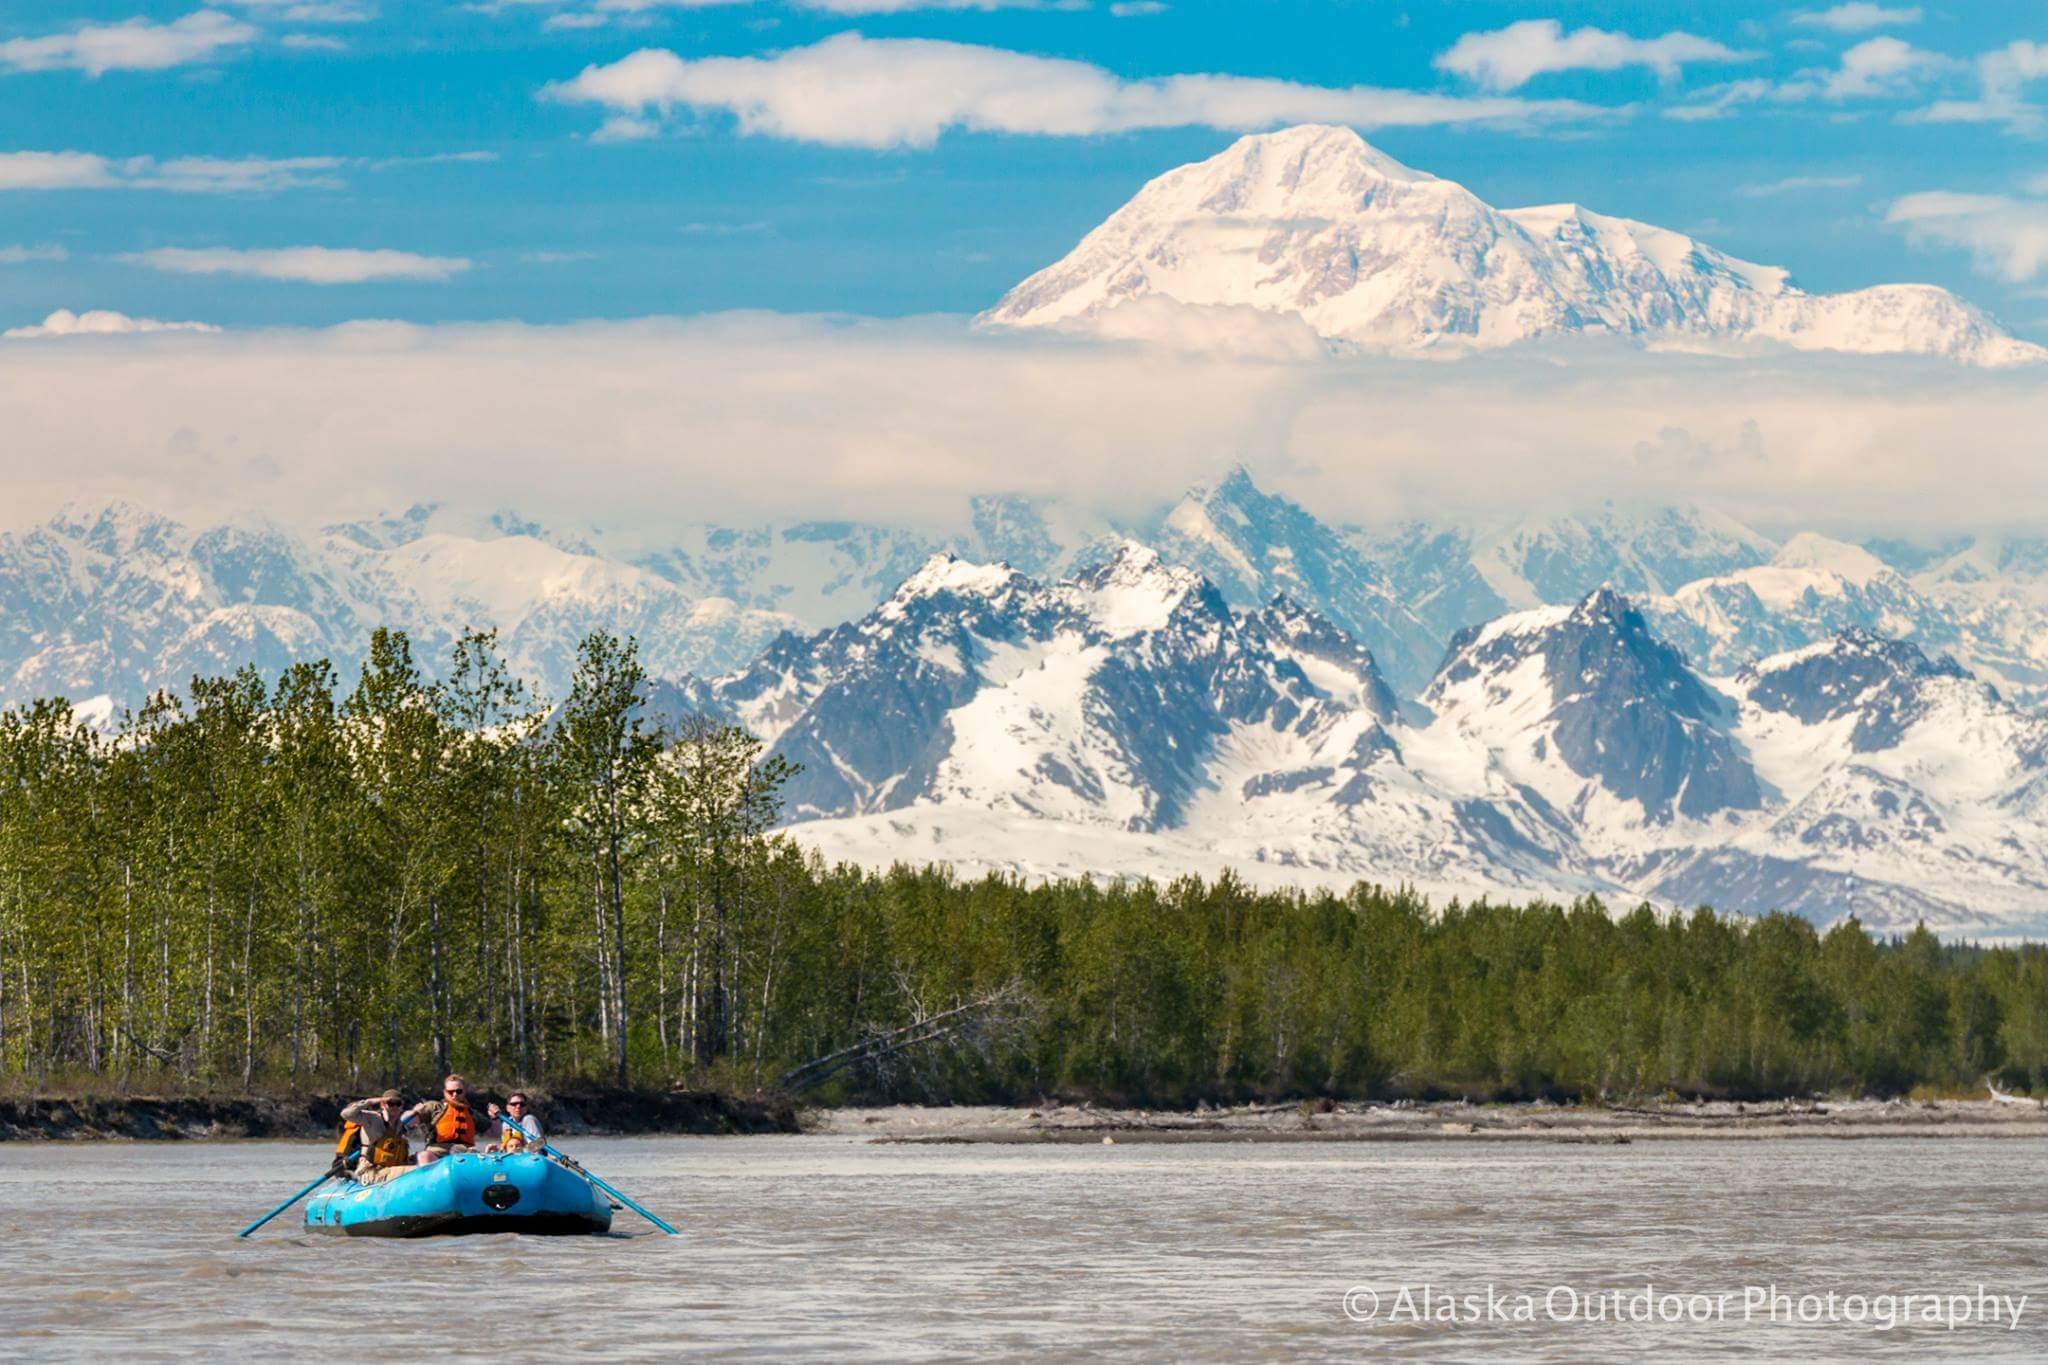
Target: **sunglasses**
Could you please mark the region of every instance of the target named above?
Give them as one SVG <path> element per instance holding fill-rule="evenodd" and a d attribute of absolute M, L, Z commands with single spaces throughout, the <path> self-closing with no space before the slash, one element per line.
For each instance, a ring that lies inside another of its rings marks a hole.
<path fill-rule="evenodd" d="M 517 1099 L 507 1100 L 508 1107 L 525 1107 L 526 1101 Z"/>
<path fill-rule="evenodd" d="M 444 1094 L 451 1095 L 465 1095 L 467 1091 L 460 1087 L 453 1087 L 444 1090 Z"/>

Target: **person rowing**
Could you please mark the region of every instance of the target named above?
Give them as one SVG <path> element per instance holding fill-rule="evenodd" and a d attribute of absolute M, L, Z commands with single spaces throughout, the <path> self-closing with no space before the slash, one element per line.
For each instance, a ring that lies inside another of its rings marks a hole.
<path fill-rule="evenodd" d="M 515 1091 L 507 1098 L 503 1112 L 495 1102 L 488 1106 L 488 1114 L 495 1121 L 496 1150 L 509 1153 L 539 1147 L 545 1140 L 538 1117 L 533 1114 L 530 1099 L 523 1091 Z"/>

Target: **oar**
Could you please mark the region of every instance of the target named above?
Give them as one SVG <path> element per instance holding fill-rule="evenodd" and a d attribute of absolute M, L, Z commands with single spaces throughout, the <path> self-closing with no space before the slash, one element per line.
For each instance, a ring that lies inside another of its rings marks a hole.
<path fill-rule="evenodd" d="M 245 1238 L 291 1207 L 320 1185 L 333 1178 L 334 1172 L 331 1167 L 288 1199 L 242 1230 L 237 1236 Z"/>
<path fill-rule="evenodd" d="M 543 1140 L 532 1143 L 587 1180 L 598 1189 L 615 1198 L 670 1236 L 680 1235 L 677 1229 L 617 1189 L 590 1172 L 579 1163 Z"/>

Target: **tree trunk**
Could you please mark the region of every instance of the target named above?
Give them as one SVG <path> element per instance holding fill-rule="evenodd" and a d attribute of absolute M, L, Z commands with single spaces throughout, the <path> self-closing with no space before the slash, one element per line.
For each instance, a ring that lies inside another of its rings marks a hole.
<path fill-rule="evenodd" d="M 615 1008 L 615 1058 L 617 1083 L 622 1089 L 629 1084 L 628 1033 L 628 1008 L 626 984 L 626 949 L 623 907 L 623 883 L 618 816 L 615 810 L 607 848 L 610 889 L 611 928 L 613 941 Z"/>
<path fill-rule="evenodd" d="M 257 900 L 255 890 L 247 891 L 242 970 L 242 990 L 244 1021 L 242 1085 L 245 1094 L 253 1083 L 253 1059 L 255 1035 L 254 1005 L 256 992 L 256 981 L 253 969 L 253 950 Z"/>
<path fill-rule="evenodd" d="M 439 894 L 428 896 L 429 918 L 429 980 L 432 1039 L 437 1070 L 445 1076 L 452 1070 L 448 1024 L 448 1009 L 443 957 L 444 948 Z"/>

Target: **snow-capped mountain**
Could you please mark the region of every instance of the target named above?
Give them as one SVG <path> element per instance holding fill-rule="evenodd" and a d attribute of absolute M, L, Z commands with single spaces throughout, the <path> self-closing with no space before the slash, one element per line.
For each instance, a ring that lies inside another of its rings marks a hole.
<path fill-rule="evenodd" d="M 1655 854 L 1635 869 L 1675 901 L 1706 901 L 1740 885 L 1747 897 L 1818 917 L 1850 907 L 1871 923 L 1904 923 L 1919 915 L 1977 931 L 1994 930 L 2020 916 L 2038 922 L 2048 898 L 2048 724 L 2007 704 L 1949 657 L 1930 658 L 1916 646 L 1853 630 L 1826 642 L 1779 655 L 1744 670 L 1725 686 L 1740 708 L 1733 734 L 1773 797 L 1764 814 L 1719 847 Z"/>
<path fill-rule="evenodd" d="M 1812 533 L 1799 533 L 1762 564 L 1689 582 L 1666 596 L 1645 596 L 1642 606 L 1663 634 L 1711 672 L 1728 673 L 1773 654 L 1819 642 L 1849 629 L 1908 640 L 1926 650 L 1953 655 L 1975 674 L 1996 685 L 2007 698 L 2037 708 L 2048 695 L 2048 594 L 2028 573 L 2024 552 L 2008 556 L 2002 569 L 1998 550 L 1977 547 L 1946 557 L 1910 577 L 1861 547 Z"/>
<path fill-rule="evenodd" d="M 337 649 L 354 617 L 356 602 L 307 541 L 279 526 L 255 521 L 195 530 L 134 505 L 116 502 L 102 506 L 68 508 L 36 528 L 0 538 L 0 650 L 5 650 L 0 696 L 11 702 L 54 694 L 82 700 L 102 693 L 139 703 L 149 687 L 180 678 L 169 670 L 191 665 L 209 672 L 230 671 L 247 662 L 279 665 Z"/>
<path fill-rule="evenodd" d="M 1610 591 L 1502 618 L 1459 638 L 1423 698 L 1429 718 L 1404 718 L 1369 656 L 1335 626 L 1291 602 L 1234 610 L 1199 576 L 1126 545 L 1105 566 L 1047 585 L 1000 566 L 934 558 L 866 619 L 802 643 L 786 639 L 760 665 L 710 684 L 707 693 L 808 767 L 795 785 L 798 837 L 834 855 L 874 861 L 922 857 L 1034 875 L 1106 871 L 1166 876 L 1229 866 L 1261 882 L 1329 882 L 1361 877 L 1471 894 L 1587 893 L 1746 910 L 1790 908 L 1824 922 L 1851 912 L 1880 929 L 1926 919 L 1949 928 L 2001 934 L 2048 918 L 2048 724 L 2014 709 L 1952 662 L 1861 632 L 1771 659 L 1720 682 L 1698 676 L 1628 600 Z"/>
<path fill-rule="evenodd" d="M 229 673 L 248 663 L 273 677 L 294 661 L 327 656 L 347 674 L 380 624 L 407 630 L 423 667 L 435 668 L 464 628 L 496 627 L 514 671 L 558 697 L 566 687 L 577 641 L 596 628 L 636 635 L 651 670 L 671 674 L 724 668 L 751 657 L 773 636 L 798 624 L 788 616 L 689 593 L 645 570 L 545 539 L 534 526 L 503 517 L 454 531 L 430 509 L 303 534 L 255 517 L 196 528 L 125 502 L 65 510 L 41 525 L 0 537 L 0 705 L 46 695 L 109 699 L 105 710 L 138 705 L 156 688 L 182 688 L 194 674 Z"/>
<path fill-rule="evenodd" d="M 815 816 L 865 814 L 932 799 L 965 799 L 1032 816 L 1102 819 L 1129 830 L 1155 830 L 1180 823 L 1207 751 L 1235 723 L 1299 727 L 1325 694 L 1310 682 L 1303 660 L 1337 693 L 1338 703 L 1378 721 L 1394 704 L 1369 655 L 1336 630 L 1283 604 L 1241 616 L 1200 574 L 1166 565 L 1150 550 L 1126 541 L 1104 563 L 1047 586 L 1002 565 L 973 565 L 948 554 L 935 555 L 868 616 L 816 636 L 800 651 L 783 644 L 745 671 L 714 684 L 712 696 L 807 770 L 790 789 L 793 810 Z"/>
<path fill-rule="evenodd" d="M 1317 612 L 1366 645 L 1398 691 L 1412 697 L 1427 680 L 1442 655 L 1444 635 L 1423 622 L 1399 598 L 1386 574 L 1349 540 L 1293 502 L 1260 489 L 1241 466 L 1216 483 L 1196 487 L 1141 536 L 1169 562 L 1190 567 L 1216 585 L 1234 606 L 1254 606 L 1281 595 Z"/>
<path fill-rule="evenodd" d="M 618 543 L 600 527 L 550 526 L 505 511 L 477 518 L 438 508 L 301 530 L 250 517 L 192 526 L 128 504 L 76 508 L 0 540 L 0 703 L 56 693 L 134 705 L 149 689 L 254 662 L 268 672 L 299 656 L 328 654 L 348 672 L 375 624 L 407 628 L 431 668 L 461 628 L 496 624 L 516 667 L 556 696 L 566 683 L 576 640 L 595 627 L 636 634 L 656 675 L 715 674 L 749 662 L 782 630 L 806 635 L 864 615 L 938 550 L 1052 579 L 1101 563 L 1127 538 L 1205 576 L 1234 607 L 1255 607 L 1283 595 L 1334 623 L 1370 650 L 1404 705 L 1421 694 L 1454 635 L 1519 608 L 1570 604 L 1603 584 L 1629 595 L 1666 639 L 1715 676 L 1857 627 L 1947 653 L 2025 707 L 2048 701 L 2048 541 L 2016 536 L 1953 539 L 1925 548 L 1890 539 L 1859 546 L 1803 532 L 1781 544 L 1707 507 L 1612 506 L 1531 515 L 1505 524 L 1417 523 L 1369 529 L 1335 527 L 1237 469 L 1149 512 L 1115 521 L 1066 502 L 995 495 L 975 498 L 952 529 L 809 522 L 735 527 L 680 525 L 661 543 Z"/>
<path fill-rule="evenodd" d="M 1505 617 L 1460 635 L 1422 701 L 1437 718 L 1431 728 L 1486 751 L 1491 765 L 1577 825 L 1658 824 L 1756 809 L 1761 802 L 1755 775 L 1725 731 L 1733 711 L 1686 664 L 1680 653 L 1656 638 L 1628 600 L 1602 587 L 1572 607 L 1547 607 Z"/>
<path fill-rule="evenodd" d="M 806 766 L 788 790 L 802 837 L 840 855 L 914 856 L 925 845 L 954 861 L 1040 874 L 1072 869 L 1062 861 L 1073 849 L 1122 850 L 1095 870 L 1161 872 L 1182 856 L 1190 866 L 1271 864 L 1309 874 L 1393 875 L 1466 892 L 1602 886 L 1566 867 L 1565 836 L 1520 809 L 1490 812 L 1442 795 L 1404 769 L 1395 739 L 1399 711 L 1370 654 L 1336 626 L 1286 599 L 1238 611 L 1202 576 L 1127 542 L 1105 562 L 1065 580 L 1041 584 L 1006 567 L 935 556 L 869 616 L 798 646 L 786 639 L 753 667 L 709 685 L 712 703 L 775 740 L 776 751 Z"/>
<path fill-rule="evenodd" d="M 1604 585 L 1633 596 L 1668 593 L 1697 579 L 1752 567 L 1767 562 L 1779 547 L 1766 537 L 1719 512 L 1695 506 L 1620 506 L 1610 503 L 1580 513 L 1536 515 L 1495 526 L 1445 525 L 1415 521 L 1384 528 L 1353 530 L 1351 539 L 1384 570 L 1398 598 L 1443 638 L 1512 610 L 1574 602 L 1594 587 Z"/>
<path fill-rule="evenodd" d="M 1792 538 L 1766 562 L 1684 584 L 1667 597 L 1651 598 L 1645 605 L 1663 633 L 1711 671 L 1727 673 L 1762 658 L 1858 627 L 1888 636 L 1916 638 L 1933 648 L 1955 648 L 1955 632 L 1937 619 L 1940 615 L 1901 575 L 1860 547 L 1804 532 Z"/>
<path fill-rule="evenodd" d="M 1218 317 L 1235 308 L 1298 318 L 1328 341 L 1370 350 L 1409 354 L 1500 347 L 1544 337 L 1591 333 L 1696 349 L 1765 344 L 1801 350 L 1927 354 L 1976 365 L 2008 365 L 2048 359 L 2048 350 L 2009 338 L 1981 313 L 1943 289 L 1922 285 L 1884 285 L 1837 295 L 1812 295 L 1792 285 L 1785 270 L 1737 260 L 1677 232 L 1565 204 L 1496 210 L 1460 185 L 1400 164 L 1346 128 L 1308 125 L 1242 138 L 1209 160 L 1180 167 L 1151 181 L 1061 260 L 1021 282 L 981 318 L 984 324 L 1131 333 L 1112 315 L 1147 300 L 1165 300 Z"/>

